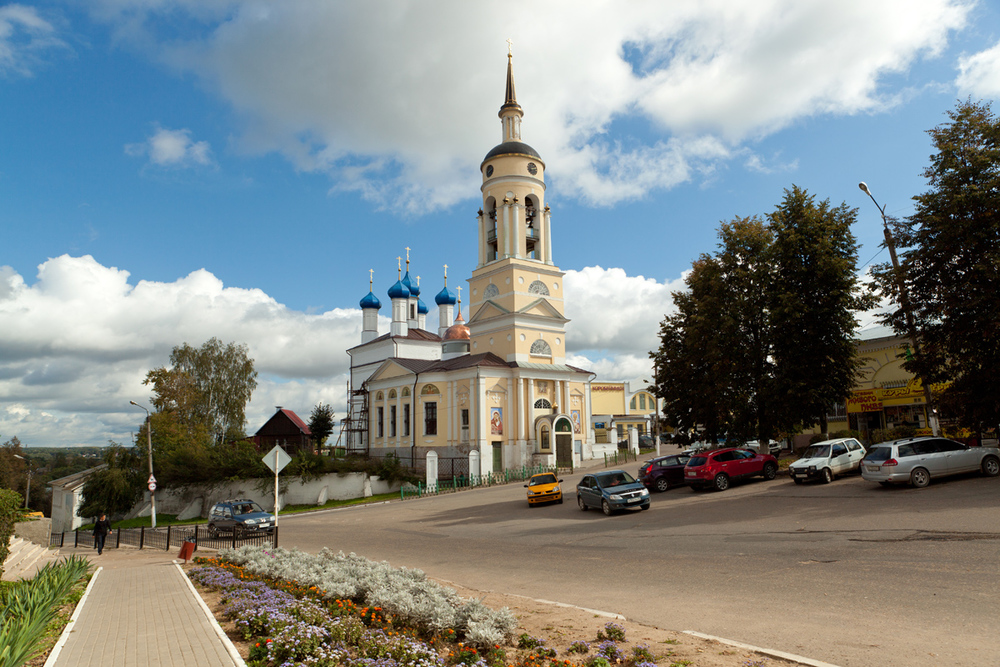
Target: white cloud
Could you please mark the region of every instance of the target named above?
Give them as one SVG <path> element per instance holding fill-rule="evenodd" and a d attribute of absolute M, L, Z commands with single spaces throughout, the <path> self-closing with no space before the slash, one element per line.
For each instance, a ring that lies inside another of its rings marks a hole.
<path fill-rule="evenodd" d="M 19 4 L 0 5 L 0 76 L 16 76 L 30 77 L 39 66 L 43 64 L 45 55 L 55 49 L 67 49 L 67 44 L 57 36 L 56 28 L 50 21 L 43 18 L 37 9 Z"/>
<path fill-rule="evenodd" d="M 518 97 L 525 110 L 524 139 L 541 152 L 558 188 L 592 204 L 609 205 L 712 174 L 716 167 L 740 156 L 746 145 L 807 117 L 880 111 L 895 103 L 897 92 L 881 93 L 878 83 L 888 74 L 905 73 L 915 60 L 940 54 L 951 32 L 964 26 L 971 5 L 964 0 L 846 0 L 833 4 L 816 0 L 693 0 L 602 3 L 511 1 L 500 16 L 492 6 L 460 0 L 400 0 L 392 4 L 309 1 L 270 4 L 256 0 L 222 3 L 137 3 L 130 0 L 106 0 L 95 5 L 95 15 L 183 74 L 193 72 L 240 113 L 244 126 L 233 147 L 248 153 L 281 152 L 300 169 L 328 171 L 336 189 L 357 191 L 383 207 L 422 213 L 463 199 L 474 186 L 484 147 L 499 141 L 499 122 L 489 120 L 502 101 L 505 39 L 513 36 Z M 164 14 L 185 14 L 207 28 L 184 43 L 171 31 L 158 36 Z"/>
<path fill-rule="evenodd" d="M 187 129 L 173 130 L 157 127 L 155 132 L 142 143 L 126 144 L 125 149 L 126 154 L 135 157 L 148 156 L 150 164 L 160 167 L 173 167 L 180 168 L 198 166 L 210 166 L 214 164 L 209 143 L 205 141 L 192 141 L 191 136 L 191 131 Z"/>
<path fill-rule="evenodd" d="M 960 73 L 956 83 L 960 92 L 981 98 L 995 98 L 1000 96 L 1000 42 L 991 48 L 967 57 L 960 59 L 959 65 Z"/>
<path fill-rule="evenodd" d="M 92 256 L 72 257 L 64 255 L 41 264 L 32 285 L 9 267 L 0 267 L 0 348 L 0 437 L 17 436 L 29 446 L 104 445 L 109 439 L 128 443 L 144 414 L 129 405 L 130 399 L 147 404 L 150 390 L 141 383 L 147 370 L 168 364 L 171 349 L 185 341 L 196 346 L 213 336 L 221 340 L 246 343 L 261 377 L 248 409 L 248 430 L 257 430 L 279 405 L 297 411 L 304 419 L 319 401 L 331 404 L 342 419 L 346 405 L 348 358 L 344 350 L 360 343 L 361 315 L 359 309 L 337 309 L 314 315 L 290 310 L 260 290 L 228 287 L 205 269 L 170 282 L 141 281 L 131 285 L 129 271 L 101 265 Z M 681 287 L 681 281 L 665 284 L 648 278 L 627 276 L 622 269 L 587 268 L 565 274 L 569 324 L 567 343 L 570 363 L 598 372 L 602 379 L 637 379 L 649 375 L 648 351 L 655 347 L 659 321 L 672 308 L 669 291 Z M 380 331 L 388 331 L 388 319 L 380 319 Z M 431 313 L 428 319 L 432 327 L 437 314 Z"/>

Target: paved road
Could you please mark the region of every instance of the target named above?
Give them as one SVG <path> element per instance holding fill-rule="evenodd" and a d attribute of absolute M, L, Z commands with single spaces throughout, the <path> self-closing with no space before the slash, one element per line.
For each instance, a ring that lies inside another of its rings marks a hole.
<path fill-rule="evenodd" d="M 1000 479 L 967 476 L 933 483 L 928 489 L 882 488 L 854 476 L 823 484 L 795 485 L 783 476 L 772 482 L 753 480 L 719 494 L 679 489 L 654 495 L 651 510 L 606 517 L 596 511 L 580 512 L 570 495 L 565 504 L 529 509 L 519 485 L 281 519 L 281 544 L 313 552 L 326 547 L 422 570 L 433 576 L 482 590 L 496 590 L 613 611 L 637 621 L 675 630 L 696 630 L 843 665 L 999 665 L 997 622 L 1000 618 L 1000 524 Z M 564 486 L 572 492 L 580 473 L 567 477 Z"/>

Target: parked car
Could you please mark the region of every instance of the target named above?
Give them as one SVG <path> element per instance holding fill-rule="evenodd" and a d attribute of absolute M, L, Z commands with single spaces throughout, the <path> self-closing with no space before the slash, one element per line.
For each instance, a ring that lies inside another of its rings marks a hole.
<path fill-rule="evenodd" d="M 777 459 L 769 454 L 761 454 L 748 449 L 728 448 L 697 454 L 688 460 L 685 470 L 685 479 L 694 490 L 710 487 L 720 491 L 728 489 L 731 481 L 735 479 L 759 475 L 768 480 L 773 480 L 776 476 L 778 469 Z"/>
<path fill-rule="evenodd" d="M 831 483 L 836 476 L 859 470 L 863 458 L 867 453 L 865 449 L 855 438 L 842 438 L 815 443 L 808 447 L 799 459 L 789 466 L 789 473 L 795 484 L 801 484 L 807 479 L 820 479 L 825 483 Z"/>
<path fill-rule="evenodd" d="M 231 533 L 238 537 L 246 534 L 263 532 L 272 533 L 275 525 L 275 517 L 261 508 L 256 502 L 246 499 L 232 499 L 217 503 L 210 509 L 208 527 L 209 535 L 214 537 L 220 533 Z"/>
<path fill-rule="evenodd" d="M 600 508 L 607 515 L 622 509 L 638 507 L 643 510 L 648 510 L 650 506 L 650 495 L 647 489 L 624 470 L 611 470 L 585 475 L 577 486 L 577 502 L 582 511 L 586 511 L 591 508 Z"/>
<path fill-rule="evenodd" d="M 639 469 L 638 477 L 645 487 L 651 489 L 662 492 L 674 487 L 687 485 L 684 473 L 685 466 L 690 456 L 681 454 L 657 457 L 646 461 Z"/>
<path fill-rule="evenodd" d="M 767 446 L 767 452 L 773 456 L 776 456 L 781 451 L 782 447 L 781 443 L 776 441 L 768 441 Z M 747 449 L 751 449 L 756 452 L 759 452 L 761 448 L 759 440 L 754 440 L 746 442 L 742 447 Z"/>
<path fill-rule="evenodd" d="M 640 434 L 638 437 L 639 440 L 638 445 L 640 449 L 655 449 L 656 445 L 655 439 L 651 435 L 645 434 Z M 628 438 L 625 438 L 618 441 L 618 448 L 621 450 L 627 450 L 629 447 L 629 442 Z"/>
<path fill-rule="evenodd" d="M 710 450 L 714 446 L 712 443 L 705 441 L 695 441 L 690 444 L 690 446 L 681 452 L 681 454 L 689 457 L 702 452 Z"/>
<path fill-rule="evenodd" d="M 959 473 L 978 471 L 993 477 L 1000 475 L 1000 450 L 996 447 L 971 447 L 946 438 L 925 436 L 897 440 L 874 445 L 862 460 L 862 476 L 865 480 L 877 482 L 885 486 L 895 483 L 907 483 L 919 488 L 927 486 L 931 479 Z"/>
<path fill-rule="evenodd" d="M 558 478 L 553 472 L 532 475 L 524 486 L 528 489 L 527 494 L 527 499 L 530 507 L 543 503 L 552 502 L 563 503 L 563 496 L 560 485 L 563 480 Z"/>

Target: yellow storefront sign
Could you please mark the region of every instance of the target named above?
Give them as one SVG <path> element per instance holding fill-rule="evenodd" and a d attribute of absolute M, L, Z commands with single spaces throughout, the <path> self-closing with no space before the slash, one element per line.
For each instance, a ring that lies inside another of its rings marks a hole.
<path fill-rule="evenodd" d="M 882 402 L 875 389 L 868 389 L 853 392 L 847 402 L 847 412 L 851 413 L 874 412 L 882 410 Z"/>

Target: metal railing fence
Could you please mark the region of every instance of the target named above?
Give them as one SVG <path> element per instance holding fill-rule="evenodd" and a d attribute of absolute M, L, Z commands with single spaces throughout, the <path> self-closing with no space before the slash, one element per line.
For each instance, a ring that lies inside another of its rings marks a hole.
<path fill-rule="evenodd" d="M 461 475 L 440 481 L 436 484 L 429 485 L 422 483 L 415 485 L 403 485 L 400 490 L 401 500 L 439 494 L 456 492 L 481 487 L 488 487 L 524 481 L 536 474 L 550 472 L 556 473 L 565 472 L 572 474 L 574 467 L 562 468 L 555 466 L 547 466 L 539 464 L 535 466 L 526 466 L 498 471 L 484 475 Z"/>
<path fill-rule="evenodd" d="M 216 549 L 229 547 L 234 548 L 245 545 L 278 546 L 278 527 L 274 528 L 273 532 L 238 532 L 210 534 L 206 524 L 186 524 L 152 528 L 148 527 L 112 529 L 105 542 L 105 548 L 131 547 L 141 549 L 147 548 L 168 551 L 173 547 L 179 548 L 183 542 L 190 541 L 205 548 Z M 71 546 L 75 548 L 97 547 L 93 532 L 77 530 L 50 534 L 49 546 L 60 547 Z"/>

